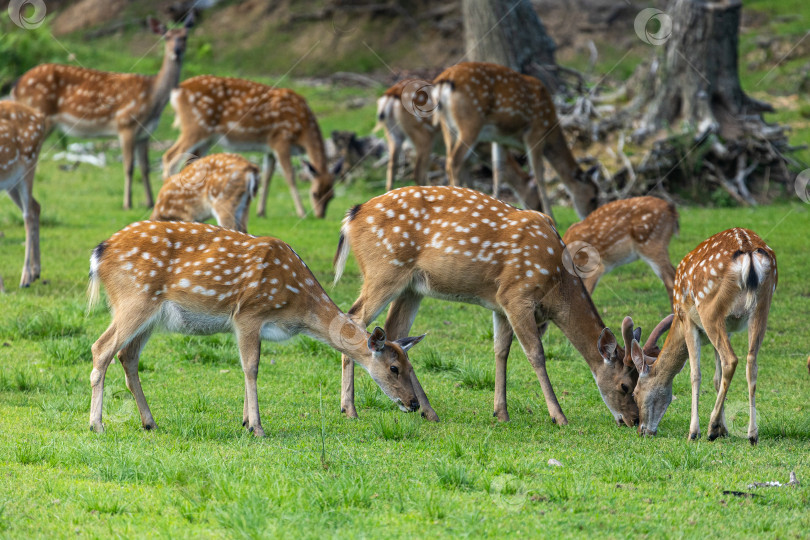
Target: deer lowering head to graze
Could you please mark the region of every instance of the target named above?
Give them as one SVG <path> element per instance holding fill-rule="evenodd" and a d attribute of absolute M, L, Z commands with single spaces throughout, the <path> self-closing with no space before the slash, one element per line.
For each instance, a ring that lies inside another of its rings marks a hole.
<path fill-rule="evenodd" d="M 148 143 L 157 126 L 162 112 L 169 100 L 170 92 L 179 82 L 188 29 L 193 25 L 193 17 L 189 16 L 183 28 L 169 30 L 155 19 L 149 17 L 150 30 L 164 37 L 165 45 L 163 64 L 158 74 L 154 76 L 124 73 L 103 72 L 81 67 L 55 64 L 44 64 L 31 69 L 20 78 L 12 92 L 12 98 L 36 109 L 48 119 L 51 127 L 59 127 L 65 134 L 83 137 L 98 137 L 117 136 L 121 146 L 125 174 L 124 209 L 131 209 L 131 190 L 135 158 L 140 166 L 145 190 L 146 204 L 151 208 L 153 200 L 149 177 Z"/>
<path fill-rule="evenodd" d="M 639 415 L 631 394 L 638 374 L 605 326 L 578 276 L 566 269 L 565 247 L 549 217 L 538 212 L 518 209 L 472 189 L 453 187 L 405 187 L 388 192 L 350 210 L 343 224 L 336 260 L 336 281 L 340 278 L 350 250 L 354 253 L 364 279 L 360 296 L 348 313 L 364 327 L 376 318 L 386 305 L 391 304 L 384 328 L 390 336 L 407 336 L 424 296 L 480 305 L 493 311 L 496 364 L 494 414 L 501 421 L 509 420 L 506 398 L 506 366 L 513 335 L 517 337 L 540 382 L 551 418 L 558 424 L 567 424 L 547 374 L 541 332 L 548 320 L 554 322 L 588 362 L 603 399 L 616 420 L 633 426 Z M 353 365 L 344 358 L 342 409 L 350 416 L 356 416 L 353 392 Z M 417 381 L 413 384 L 425 416 L 436 417 Z"/>
<path fill-rule="evenodd" d="M 634 261 L 640 258 L 649 265 L 664 284 L 672 305 L 675 269 L 670 262 L 668 248 L 672 235 L 679 231 L 678 214 L 674 205 L 656 197 L 645 196 L 615 201 L 600 207 L 582 221 L 571 225 L 564 235 L 563 240 L 573 255 L 576 268 L 585 271 L 581 275 L 588 292 L 592 293 L 601 277 L 615 268 Z"/>
<path fill-rule="evenodd" d="M 698 411 L 701 342 L 709 341 L 715 349 L 716 370 L 714 380 L 717 398 L 710 418 L 708 436 L 710 440 L 727 435 L 724 414 L 724 400 L 737 365 L 737 357 L 729 342 L 729 334 L 747 328 L 749 340 L 746 369 L 748 383 L 750 412 L 748 438 L 753 445 L 758 441 L 755 400 L 757 372 L 757 356 L 764 337 L 770 305 L 777 283 L 777 266 L 775 253 L 757 234 L 748 229 L 733 228 L 714 235 L 700 244 L 683 259 L 676 269 L 674 292 L 674 321 L 659 355 L 651 355 L 635 343 L 631 347 L 631 357 L 640 374 L 634 394 L 640 413 L 639 434 L 654 435 L 663 416 L 672 400 L 672 380 L 690 358 L 692 392 L 690 438 L 697 439 L 700 434 Z"/>
<path fill-rule="evenodd" d="M 40 276 L 41 267 L 40 263 L 39 228 L 40 206 L 33 196 L 33 185 L 37 163 L 42 144 L 47 134 L 46 119 L 34 110 L 22 104 L 10 101 L 0 101 L 0 190 L 6 191 L 22 212 L 26 233 L 24 262 L 20 282 L 20 287 L 27 287 Z M 0 279 L 0 293 L 4 287 Z"/>
<path fill-rule="evenodd" d="M 549 160 L 572 199 L 577 214 L 583 219 L 598 206 L 598 190 L 594 178 L 596 170 L 582 171 L 570 151 L 562 131 L 551 95 L 542 83 L 537 79 L 496 64 L 476 62 L 464 62 L 451 67 L 439 74 L 434 81 L 433 98 L 439 108 L 435 119 L 440 123 L 447 152 L 446 170 L 451 185 L 457 185 L 462 164 L 473 150 L 477 141 L 488 141 L 501 145 L 518 148 L 526 152 L 539 189 L 543 212 L 552 217 L 551 207 L 543 183 L 543 155 Z"/>
<path fill-rule="evenodd" d="M 176 114 L 174 126 L 181 130 L 178 140 L 163 156 L 164 177 L 172 174 L 184 165 L 191 155 L 204 155 L 215 143 L 234 151 L 257 151 L 265 153 L 257 213 L 260 217 L 265 215 L 269 183 L 277 160 L 291 192 L 297 214 L 302 218 L 306 214 L 297 189 L 291 156 L 304 152 L 312 163 L 304 161 L 306 171 L 311 180 L 310 200 L 316 217 L 324 218 L 328 203 L 333 197 L 333 185 L 336 172 L 341 170 L 342 162 L 337 163 L 331 171 L 328 167 L 323 138 L 315 116 L 303 97 L 288 89 L 277 88 L 246 80 L 203 75 L 186 80 L 172 93 L 171 102 Z"/>
<path fill-rule="evenodd" d="M 233 154 L 214 154 L 194 161 L 180 172 L 166 179 L 159 193 L 150 219 L 162 221 L 203 221 L 214 218 L 220 226 L 246 233 L 250 203 L 256 193 L 259 177 L 259 169 L 244 157 Z"/>
<path fill-rule="evenodd" d="M 307 266 L 287 244 L 275 238 L 252 236 L 206 224 L 146 221 L 130 225 L 97 246 L 90 260 L 90 306 L 97 300 L 99 285 L 104 284 L 113 314 L 112 323 L 93 346 L 92 394 L 90 424 L 92 429 L 102 432 L 102 405 L 104 378 L 108 366 L 117 352 L 125 372 L 127 385 L 136 400 L 144 429 L 154 428 L 155 424 L 141 388 L 138 373 L 138 358 L 153 330 L 160 328 L 190 334 L 235 333 L 245 377 L 243 424 L 259 437 L 263 435 L 258 409 L 257 382 L 261 340 L 281 341 L 301 333 L 330 345 L 363 366 L 384 392 L 405 411 L 417 410 L 419 403 L 411 383 L 412 369 L 406 352 L 424 336 L 387 341 L 385 332 L 378 327 L 370 335 L 332 302 Z"/>

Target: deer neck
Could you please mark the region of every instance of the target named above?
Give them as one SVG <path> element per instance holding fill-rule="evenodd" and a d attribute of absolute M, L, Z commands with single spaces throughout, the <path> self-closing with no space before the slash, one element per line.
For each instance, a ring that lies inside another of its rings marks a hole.
<path fill-rule="evenodd" d="M 605 326 L 595 306 L 580 279 L 572 276 L 562 269 L 563 278 L 557 287 L 557 296 L 554 300 L 555 309 L 551 311 L 551 319 L 560 329 L 566 337 L 585 359 L 594 375 L 603 364 L 603 360 L 598 350 L 597 343 L 600 335 Z"/>
<path fill-rule="evenodd" d="M 163 63 L 159 72 L 152 80 L 151 105 L 150 109 L 153 115 L 162 112 L 169 100 L 171 91 L 178 86 L 180 79 L 182 64 L 182 59 L 175 57 L 174 52 L 171 47 L 167 44 L 164 53 Z"/>
<path fill-rule="evenodd" d="M 316 306 L 307 310 L 307 333 L 312 337 L 329 345 L 362 366 L 367 369 L 372 359 L 372 354 L 368 346 L 369 333 L 364 328 L 348 315 L 342 312 L 330 299 L 321 297 Z"/>
<path fill-rule="evenodd" d="M 580 169 L 564 138 L 561 126 L 557 125 L 550 128 L 544 151 L 544 155 L 549 161 L 559 176 L 567 180 L 573 181 Z"/>
<path fill-rule="evenodd" d="M 688 351 L 684 334 L 684 326 L 676 314 L 660 353 L 651 368 L 651 375 L 661 384 L 671 385 L 675 377 L 682 369 L 688 357 Z"/>

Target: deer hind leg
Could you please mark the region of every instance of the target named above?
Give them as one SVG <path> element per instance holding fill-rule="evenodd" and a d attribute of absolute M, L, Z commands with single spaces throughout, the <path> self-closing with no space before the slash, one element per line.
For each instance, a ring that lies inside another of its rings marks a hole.
<path fill-rule="evenodd" d="M 770 298 L 765 299 L 760 299 L 755 312 L 749 323 L 749 345 L 747 357 L 746 372 L 749 394 L 749 419 L 748 436 L 749 442 L 753 445 L 757 444 L 758 440 L 758 432 L 755 397 L 758 370 L 757 361 L 757 357 L 766 331 L 767 321 L 770 305 Z M 762 287 L 770 287 L 771 285 L 767 283 Z"/>
<path fill-rule="evenodd" d="M 20 287 L 29 287 L 40 275 L 41 268 L 40 263 L 39 232 L 40 218 L 40 206 L 31 193 L 34 172 L 33 168 L 26 172 L 27 178 L 20 182 L 13 188 L 8 191 L 9 195 L 14 203 L 22 210 L 26 233 L 25 254 L 20 283 Z"/>
<path fill-rule="evenodd" d="M 667 291 L 671 307 L 673 304 L 673 294 L 675 273 L 675 269 L 670 261 L 668 252 L 666 246 L 659 245 L 661 249 L 657 249 L 652 252 L 645 253 L 641 253 L 640 257 L 648 264 L 663 283 Z"/>
<path fill-rule="evenodd" d="M 262 217 L 266 216 L 266 208 L 270 182 L 274 173 L 276 162 L 275 156 L 270 153 L 264 153 L 261 172 L 259 196 L 257 211 L 257 216 Z"/>
<path fill-rule="evenodd" d="M 418 185 L 428 185 L 427 172 L 432 151 L 434 146 L 435 136 L 434 132 L 420 132 L 414 135 L 412 140 L 414 147 L 415 158 L 414 171 L 414 182 Z"/>
<path fill-rule="evenodd" d="M 459 185 L 461 180 L 460 175 L 461 170 L 469 154 L 473 153 L 474 147 L 482 126 L 476 122 L 466 126 L 464 132 L 456 131 L 444 121 L 442 126 L 447 152 L 446 169 L 449 182 L 451 186 L 455 186 Z"/>
<path fill-rule="evenodd" d="M 545 367 L 545 355 L 534 313 L 526 309 L 523 299 L 518 299 L 516 305 L 521 306 L 514 308 L 507 302 L 499 302 L 504 308 L 509 322 L 536 374 L 541 386 L 550 416 L 553 422 L 560 425 L 567 425 L 568 421 L 561 409 L 553 389 Z"/>
<path fill-rule="evenodd" d="M 132 193 L 132 183 L 134 171 L 134 156 L 136 143 L 134 133 L 130 130 L 124 130 L 119 133 L 119 140 L 121 148 L 125 178 L 125 183 L 123 205 L 123 209 L 127 210 L 131 209 L 132 205 L 131 199 Z"/>
<path fill-rule="evenodd" d="M 544 178 L 544 171 L 543 156 L 544 148 L 542 144 L 531 144 L 527 139 L 526 143 L 527 153 L 532 171 L 534 175 L 539 195 L 542 208 L 542 212 L 546 214 L 554 220 L 551 204 L 547 194 Z"/>
<path fill-rule="evenodd" d="M 138 371 L 139 358 L 143 348 L 150 337 L 152 328 L 145 330 L 134 338 L 120 351 L 118 356 L 125 373 L 126 384 L 136 401 L 141 419 L 143 429 L 148 430 L 156 429 L 156 425 L 143 392 L 140 381 Z"/>
<path fill-rule="evenodd" d="M 684 328 L 683 332 L 689 356 L 690 366 L 690 377 L 692 393 L 691 406 L 691 417 L 689 435 L 689 439 L 696 440 L 700 437 L 699 416 L 699 397 L 701 378 L 700 358 L 701 350 L 700 335 L 698 327 L 687 317 L 684 318 Z"/>
<path fill-rule="evenodd" d="M 90 421 L 90 429 L 99 432 L 105 431 L 102 421 L 104 381 L 107 369 L 115 354 L 125 346 L 133 339 L 148 328 L 150 319 L 154 316 L 156 309 L 145 302 L 135 301 L 125 307 L 119 307 L 110 325 L 92 347 L 93 361 L 93 367 L 90 377 L 92 394 L 91 398 Z"/>
<path fill-rule="evenodd" d="M 149 151 L 149 141 L 147 139 L 136 143 L 136 157 L 140 168 L 145 191 L 146 205 L 150 208 L 154 206 L 154 199 L 149 178 L 150 168 L 148 153 Z"/>
<path fill-rule="evenodd" d="M 241 363 L 245 376 L 245 406 L 247 414 L 247 429 L 258 437 L 264 437 L 264 431 L 261 424 L 258 403 L 258 397 L 257 378 L 259 365 L 261 341 L 259 332 L 260 328 L 254 328 L 240 325 L 236 322 L 238 344 Z M 243 408 L 243 423 L 245 412 Z"/>
<path fill-rule="evenodd" d="M 716 401 L 710 417 L 708 436 L 710 441 L 722 436 L 727 436 L 728 432 L 724 420 L 724 402 L 738 362 L 737 357 L 731 346 L 728 334 L 725 328 L 725 322 L 722 316 L 712 318 L 709 314 L 718 310 L 701 310 L 702 304 L 698 309 L 702 321 L 705 321 L 704 326 L 706 334 L 714 347 L 720 360 L 720 365 L 722 372 L 722 378 L 718 389 Z"/>
<path fill-rule="evenodd" d="M 290 151 L 289 147 L 285 146 L 284 148 L 279 148 L 276 153 L 276 157 L 282 170 L 283 175 L 289 187 L 296 211 L 300 218 L 304 218 L 306 213 L 302 203 L 301 198 L 296 186 L 295 172 L 292 166 Z"/>
<path fill-rule="evenodd" d="M 365 329 L 381 313 L 385 306 L 397 298 L 404 288 L 403 278 L 395 273 L 376 275 L 372 278 L 367 276 L 362 288 L 360 296 L 354 303 L 347 313 Z M 358 418 L 354 400 L 354 360 L 342 354 L 341 412 L 350 418 Z"/>
<path fill-rule="evenodd" d="M 164 154 L 162 159 L 163 175 L 164 180 L 170 176 L 180 171 L 185 165 L 191 156 L 204 156 L 213 144 L 211 136 L 198 133 L 182 133 L 177 141 Z"/>
<path fill-rule="evenodd" d="M 392 191 L 394 184 L 396 175 L 396 171 L 403 141 L 402 140 L 402 135 L 386 128 L 385 131 L 388 147 L 389 158 L 387 166 L 386 185 L 386 191 Z"/>
<path fill-rule="evenodd" d="M 406 290 L 395 299 L 391 304 L 385 324 L 387 339 L 391 341 L 408 336 L 421 302 L 422 296 L 410 290 Z M 416 375 L 415 370 L 411 371 L 411 381 L 420 404 L 421 415 L 428 420 L 438 422 L 439 418 L 429 401 Z"/>
<path fill-rule="evenodd" d="M 506 389 L 507 363 L 512 341 L 513 331 L 506 316 L 497 312 L 493 312 L 493 331 L 494 345 L 496 360 L 495 383 L 494 410 L 493 416 L 502 422 L 506 422 L 510 420 L 507 405 Z M 538 327 L 538 335 L 541 336 L 545 331 L 544 327 L 541 331 Z"/>

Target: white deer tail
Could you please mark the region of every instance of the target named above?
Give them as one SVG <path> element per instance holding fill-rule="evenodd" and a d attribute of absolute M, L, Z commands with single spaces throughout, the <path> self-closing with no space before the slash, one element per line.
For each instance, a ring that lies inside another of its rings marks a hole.
<path fill-rule="evenodd" d="M 89 314 L 98 303 L 100 296 L 100 278 L 98 274 L 98 270 L 102 255 L 106 247 L 105 243 L 101 242 L 94 250 L 91 256 L 90 261 L 89 282 L 87 292 L 88 301 L 86 313 Z"/>
<path fill-rule="evenodd" d="M 347 212 L 342 225 L 337 250 L 334 259 L 333 264 L 335 275 L 333 282 L 333 287 L 337 284 L 342 276 L 348 257 L 351 248 L 349 240 L 349 230 L 350 224 L 362 205 L 356 205 Z"/>

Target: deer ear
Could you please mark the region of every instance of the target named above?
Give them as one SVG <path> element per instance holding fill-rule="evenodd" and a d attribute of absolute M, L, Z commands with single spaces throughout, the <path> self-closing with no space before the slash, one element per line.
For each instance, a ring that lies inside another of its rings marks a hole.
<path fill-rule="evenodd" d="M 187 30 L 193 27 L 195 23 L 195 18 L 194 9 L 190 10 L 184 22 L 184 26 Z"/>
<path fill-rule="evenodd" d="M 614 335 L 609 328 L 604 328 L 599 336 L 597 345 L 601 356 L 606 363 L 612 363 L 614 355 L 618 346 Z"/>
<path fill-rule="evenodd" d="M 159 21 L 155 18 L 151 16 L 147 18 L 147 24 L 152 32 L 156 34 L 163 35 L 165 34 L 167 30 L 165 26 Z"/>
<path fill-rule="evenodd" d="M 338 175 L 342 170 L 344 163 L 345 160 L 342 156 L 332 167 L 330 171 L 332 175 Z"/>
<path fill-rule="evenodd" d="M 633 338 L 634 340 L 639 342 L 640 344 L 642 334 L 642 330 L 641 327 L 638 327 L 633 330 Z"/>
<path fill-rule="evenodd" d="M 598 185 L 599 175 L 600 170 L 598 165 L 593 165 L 585 171 L 584 175 L 585 179 L 586 179 Z"/>
<path fill-rule="evenodd" d="M 413 337 L 405 337 L 393 342 L 397 344 L 401 347 L 404 352 L 406 352 L 415 345 L 419 343 L 427 334 L 422 334 L 421 336 Z"/>
<path fill-rule="evenodd" d="M 308 160 L 302 159 L 301 161 L 304 167 L 304 173 L 311 177 L 318 176 L 318 171 Z"/>
<path fill-rule="evenodd" d="M 381 327 L 376 327 L 369 337 L 368 340 L 368 348 L 373 352 L 381 352 L 385 346 L 386 336 L 385 332 Z"/>
<path fill-rule="evenodd" d="M 631 355 L 632 361 L 636 368 L 640 376 L 648 375 L 650 370 L 650 365 L 645 360 L 644 354 L 641 347 L 637 341 L 633 340 L 631 344 Z"/>

